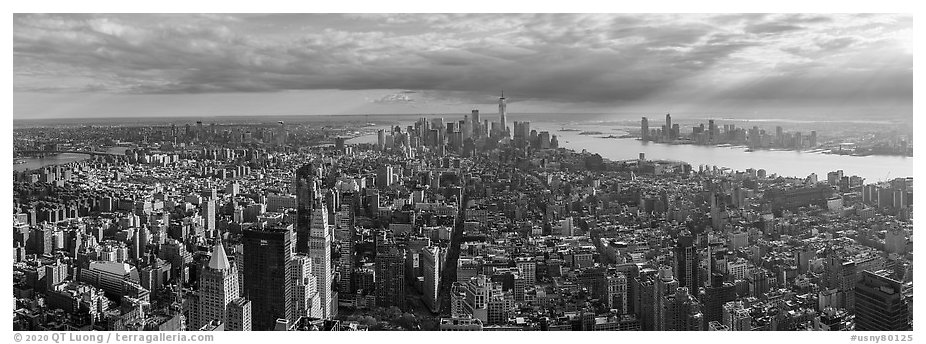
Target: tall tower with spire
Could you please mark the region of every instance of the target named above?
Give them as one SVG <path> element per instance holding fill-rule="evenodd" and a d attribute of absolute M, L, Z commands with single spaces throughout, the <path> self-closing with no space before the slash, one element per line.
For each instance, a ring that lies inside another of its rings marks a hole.
<path fill-rule="evenodd" d="M 238 298 L 239 294 L 238 274 L 235 266 L 230 264 L 220 237 L 216 239 L 209 263 L 204 267 L 200 278 L 199 317 L 193 324 L 193 329 L 197 329 L 214 320 L 218 320 L 227 324 L 227 312 L 229 303 Z"/>
<path fill-rule="evenodd" d="M 507 105 L 503 90 L 499 99 L 499 103 L 498 108 L 499 106 L 500 125 L 500 129 L 503 133 L 507 131 L 507 121 L 506 117 L 507 113 L 506 106 Z"/>
<path fill-rule="evenodd" d="M 312 269 L 312 273 L 317 280 L 316 286 L 321 304 L 321 311 L 320 318 L 329 319 L 335 315 L 337 304 L 337 300 L 333 299 L 332 286 L 333 281 L 332 274 L 331 256 L 332 234 L 331 227 L 328 222 L 328 213 L 325 206 L 322 206 L 313 210 L 311 221 L 308 254 L 311 259 Z"/>

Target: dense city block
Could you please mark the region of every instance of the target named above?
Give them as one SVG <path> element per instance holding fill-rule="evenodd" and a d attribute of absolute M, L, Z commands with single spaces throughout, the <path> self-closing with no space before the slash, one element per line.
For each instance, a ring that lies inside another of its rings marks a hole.
<path fill-rule="evenodd" d="M 780 177 L 774 170 L 752 169 L 741 171 L 640 157 L 618 161 L 559 147 L 557 135 L 531 129 L 527 120 L 508 126 L 506 98 L 500 97 L 497 119 L 481 118 L 478 109 L 460 118 L 431 117 L 387 126 L 330 118 L 327 122 L 203 123 L 151 126 L 104 124 L 16 129 L 14 143 L 17 157 L 85 152 L 83 159 L 13 172 L 14 330 L 222 331 L 489 330 L 594 331 L 796 331 L 911 330 L 912 324 L 912 177 L 876 182 L 845 174 L 836 166 L 824 176 Z M 817 136 L 710 126 L 696 129 L 690 139 L 703 144 L 732 140 L 758 147 L 813 147 Z M 644 117 L 642 139 L 665 142 L 679 139 L 679 130 L 666 115 L 666 129 L 649 129 Z"/>

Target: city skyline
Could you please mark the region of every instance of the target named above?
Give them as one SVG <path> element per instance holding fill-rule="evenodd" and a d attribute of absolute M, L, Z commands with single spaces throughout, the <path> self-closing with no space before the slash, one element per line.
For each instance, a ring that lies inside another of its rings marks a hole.
<path fill-rule="evenodd" d="M 517 104 L 518 112 L 725 112 L 747 116 L 755 113 L 846 118 L 868 117 L 909 117 L 912 110 L 912 15 L 748 14 L 686 15 L 666 14 L 540 14 L 416 14 L 146 15 L 18 15 L 14 15 L 14 119 L 101 117 L 372 114 L 464 112 L 467 107 L 490 111 L 500 90 L 508 90 L 509 102 Z"/>
<path fill-rule="evenodd" d="M 12 325 L 14 341 L 141 341 L 197 341 L 248 340 L 250 331 L 292 332 L 287 339 L 318 337 L 300 331 L 622 331 L 621 338 L 651 340 L 676 331 L 737 331 L 710 338 L 754 336 L 761 332 L 836 332 L 827 336 L 855 342 L 912 341 L 914 294 L 914 134 L 912 110 L 912 14 L 158 14 L 14 14 L 14 124 L 12 132 Z"/>
<path fill-rule="evenodd" d="M 18 161 L 50 159 L 39 168 L 14 172 L 14 330 L 300 331 L 426 330 L 431 331 L 828 331 L 861 330 L 904 331 L 912 330 L 912 218 L 913 176 L 871 181 L 830 164 L 826 176 L 786 177 L 756 165 L 743 171 L 649 157 L 611 160 L 594 153 L 561 147 L 558 137 L 576 129 L 551 132 L 519 120 L 506 127 L 507 98 L 499 97 L 498 115 L 428 118 L 376 131 L 376 142 L 347 142 L 363 136 L 353 122 L 287 127 L 284 123 L 134 126 L 91 126 L 15 130 Z M 694 135 L 710 144 L 748 139 L 753 145 L 773 145 L 771 133 L 711 124 Z M 678 127 L 667 114 L 664 130 L 649 130 L 650 139 L 679 141 Z M 777 130 L 778 144 L 803 145 L 800 135 Z M 906 141 L 883 132 L 878 147 Z M 85 154 L 77 161 L 56 160 L 64 154 Z M 116 141 L 133 145 L 110 153 Z M 109 147 L 91 154 L 87 147 Z"/>

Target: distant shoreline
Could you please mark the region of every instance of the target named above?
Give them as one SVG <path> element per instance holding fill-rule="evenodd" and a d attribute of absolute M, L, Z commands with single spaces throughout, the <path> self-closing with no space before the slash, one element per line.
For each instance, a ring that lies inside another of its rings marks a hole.
<path fill-rule="evenodd" d="M 240 121 L 245 119 L 261 122 L 274 122 L 280 119 L 300 120 L 325 119 L 353 119 L 360 121 L 371 119 L 395 118 L 442 117 L 462 117 L 471 113 L 461 112 L 459 113 L 407 113 L 385 114 L 279 114 L 257 115 L 189 116 L 110 117 L 75 117 L 17 118 L 13 119 L 14 126 L 29 124 L 43 124 L 51 122 L 58 124 L 76 124 L 98 122 L 109 124 L 135 123 L 142 122 L 165 122 L 169 121 L 184 122 L 209 121 Z M 904 123 L 912 121 L 912 115 L 908 118 L 892 117 L 881 120 L 871 120 L 854 118 L 809 120 L 803 115 L 784 115 L 780 118 L 772 118 L 734 117 L 728 115 L 709 113 L 692 112 L 688 113 L 672 113 L 680 120 L 700 120 L 713 119 L 727 121 L 761 122 L 800 123 L 839 123 L 872 124 L 893 124 Z M 640 120 L 638 117 L 660 115 L 654 112 L 565 112 L 519 113 L 514 112 L 507 115 L 514 117 L 528 116 L 532 117 L 563 116 L 554 120 L 569 121 L 571 116 L 613 116 L 616 121 Z M 498 114 L 491 110 L 479 113 L 486 119 L 494 118 Z"/>

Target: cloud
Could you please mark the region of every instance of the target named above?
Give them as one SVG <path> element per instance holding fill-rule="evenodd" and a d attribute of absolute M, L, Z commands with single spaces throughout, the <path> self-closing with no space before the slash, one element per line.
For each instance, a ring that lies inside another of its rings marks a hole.
<path fill-rule="evenodd" d="M 513 102 L 533 100 L 586 104 L 621 104 L 662 100 L 700 94 L 704 99 L 722 97 L 790 99 L 856 97 L 858 93 L 907 96 L 907 79 L 912 77 L 912 60 L 895 33 L 912 28 L 912 19 L 902 16 L 769 15 L 763 14 L 695 15 L 448 14 L 247 15 L 14 15 L 14 89 L 18 92 L 84 92 L 130 94 L 264 93 L 297 90 L 339 90 L 408 89 L 370 101 L 377 104 L 420 103 L 428 99 L 459 103 L 478 103 L 494 97 L 495 90 L 506 89 Z M 861 82 L 885 86 L 880 89 L 851 89 L 840 85 Z M 807 84 L 827 85 L 804 93 L 790 91 Z M 890 62 L 870 56 L 902 56 Z"/>
<path fill-rule="evenodd" d="M 374 103 L 386 104 L 405 103 L 413 103 L 416 101 L 409 95 L 417 93 L 413 91 L 403 91 L 403 92 L 392 94 L 386 95 L 381 98 L 371 101 Z"/>
<path fill-rule="evenodd" d="M 757 34 L 774 34 L 786 32 L 800 30 L 805 29 L 801 26 L 788 24 L 776 23 L 760 23 L 747 26 L 746 29 L 747 32 Z"/>

